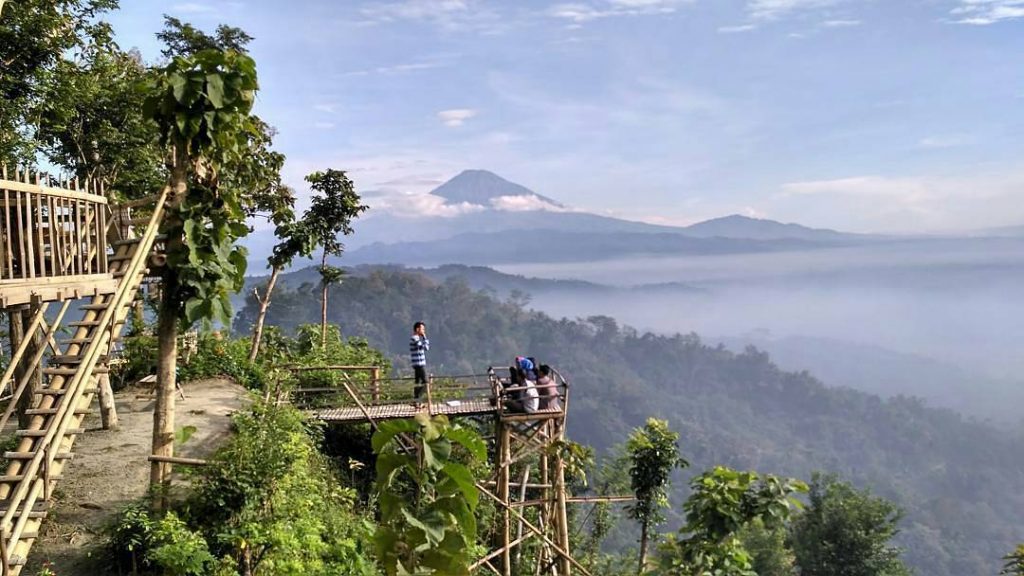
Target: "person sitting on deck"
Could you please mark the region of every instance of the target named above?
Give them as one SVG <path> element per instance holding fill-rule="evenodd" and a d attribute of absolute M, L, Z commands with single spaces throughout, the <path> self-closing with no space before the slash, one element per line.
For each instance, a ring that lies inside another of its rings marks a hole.
<path fill-rule="evenodd" d="M 536 412 L 539 408 L 540 399 L 538 390 L 536 386 L 536 371 L 532 360 L 524 357 L 517 357 L 515 366 L 510 367 L 510 395 L 507 406 L 511 411 L 531 413 Z"/>
<path fill-rule="evenodd" d="M 537 388 L 540 398 L 540 410 L 561 410 L 560 399 L 558 394 L 557 385 L 551 375 L 552 371 L 550 366 L 546 365 L 541 365 L 539 369 L 539 377 L 537 381 Z"/>
<path fill-rule="evenodd" d="M 516 356 L 516 365 L 523 374 L 526 379 L 536 381 L 537 377 L 536 364 L 533 358 L 520 356 Z"/>

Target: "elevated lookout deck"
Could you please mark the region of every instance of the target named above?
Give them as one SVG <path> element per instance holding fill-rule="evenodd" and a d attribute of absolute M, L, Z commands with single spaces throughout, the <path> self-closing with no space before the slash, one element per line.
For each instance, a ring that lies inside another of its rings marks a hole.
<path fill-rule="evenodd" d="M 538 393 L 537 409 L 527 412 L 518 399 L 526 387 L 512 385 L 511 379 L 500 377 L 493 368 L 482 374 L 447 376 L 431 376 L 419 400 L 413 396 L 414 384 L 410 378 L 380 378 L 379 369 L 372 367 L 349 366 L 295 367 L 301 386 L 292 392 L 296 402 L 306 408 L 314 418 L 330 423 L 356 423 L 411 418 L 421 413 L 454 417 L 486 416 L 497 417 L 504 421 L 529 421 L 563 417 L 568 393 L 568 383 L 556 373 L 554 382 Z"/>
<path fill-rule="evenodd" d="M 98 188 L 89 184 L 80 186 L 76 180 L 54 183 L 38 174 L 16 171 L 10 180 L 4 167 L 0 176 L 0 308 L 33 302 L 55 301 L 114 293 L 117 282 L 107 266 L 107 223 L 109 212 L 107 200 Z"/>

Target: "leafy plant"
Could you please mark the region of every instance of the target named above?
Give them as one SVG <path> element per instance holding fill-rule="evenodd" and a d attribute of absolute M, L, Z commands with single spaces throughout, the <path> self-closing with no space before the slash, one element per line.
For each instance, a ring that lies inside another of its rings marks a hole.
<path fill-rule="evenodd" d="M 268 405 L 258 401 L 250 412 L 235 416 L 237 435 L 211 459 L 211 464 L 200 471 L 196 482 L 198 490 L 191 502 L 191 516 L 202 528 L 217 555 L 230 557 L 241 574 L 284 576 L 350 574 L 354 576 L 369 576 L 375 573 L 369 542 L 372 529 L 367 521 L 354 512 L 355 496 L 353 491 L 342 486 L 317 450 L 319 430 L 308 426 L 300 412 L 288 406 Z"/>
<path fill-rule="evenodd" d="M 1016 550 L 1012 553 L 1007 555 L 1003 558 L 1006 562 L 1000 574 L 1012 576 L 1024 576 L 1024 544 L 1018 546 Z"/>
<path fill-rule="evenodd" d="M 752 522 L 759 519 L 766 528 L 773 529 L 784 525 L 792 509 L 802 505 L 790 495 L 807 491 L 807 485 L 795 479 L 783 479 L 770 475 L 761 476 L 755 472 L 741 472 L 719 466 L 696 477 L 690 483 L 692 494 L 684 505 L 687 522 L 677 537 L 669 537 L 659 548 L 658 566 L 667 574 L 683 576 L 757 576 L 753 569 L 753 559 L 740 540 L 739 533 Z"/>
<path fill-rule="evenodd" d="M 421 413 L 415 419 L 384 422 L 372 438 L 373 449 L 377 455 L 377 490 L 381 519 L 375 535 L 377 553 L 388 576 L 400 574 L 427 575 L 466 575 L 477 535 L 477 523 L 474 514 L 480 497 L 470 467 L 454 459 L 453 450 L 456 446 L 464 449 L 470 461 L 486 459 L 486 446 L 477 434 L 469 429 L 451 425 L 443 415 L 431 418 Z"/>
<path fill-rule="evenodd" d="M 206 540 L 198 533 L 189 529 L 185 523 L 173 512 L 169 512 L 152 527 L 150 548 L 146 555 L 150 563 L 161 568 L 167 576 L 202 576 L 215 561 L 209 550 Z"/>
<path fill-rule="evenodd" d="M 135 502 L 127 506 L 118 514 L 114 517 L 114 521 L 106 531 L 109 533 L 107 547 L 111 552 L 116 562 L 121 566 L 127 566 L 133 574 L 137 574 L 140 568 L 148 565 L 147 553 L 149 548 L 154 527 L 154 523 L 149 514 L 148 506 L 143 502 Z"/>
<path fill-rule="evenodd" d="M 910 572 L 900 559 L 901 549 L 890 544 L 890 540 L 896 535 L 902 513 L 898 507 L 884 499 L 872 495 L 867 491 L 861 491 L 831 475 L 814 474 L 810 490 L 810 503 L 806 511 L 795 520 L 792 527 L 792 543 L 797 565 L 802 576 L 904 576 Z"/>
<path fill-rule="evenodd" d="M 662 510 L 668 506 L 667 490 L 670 486 L 670 476 L 674 469 L 687 466 L 688 462 L 679 455 L 678 440 L 679 435 L 671 430 L 666 421 L 650 418 L 644 427 L 634 430 L 627 441 L 626 448 L 630 463 L 629 470 L 632 488 L 636 496 L 636 502 L 627 507 L 628 515 L 641 524 L 641 532 L 638 573 L 642 573 L 646 566 L 649 530 L 665 521 Z"/>

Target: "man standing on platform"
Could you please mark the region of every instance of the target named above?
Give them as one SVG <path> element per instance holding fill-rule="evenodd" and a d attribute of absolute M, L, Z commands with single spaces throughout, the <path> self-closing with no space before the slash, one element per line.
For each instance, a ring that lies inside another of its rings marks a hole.
<path fill-rule="evenodd" d="M 415 374 L 415 381 L 414 396 L 416 399 L 420 398 L 427 383 L 426 362 L 426 351 L 429 350 L 429 341 L 426 335 L 425 328 L 425 324 L 421 321 L 414 323 L 413 332 L 410 341 L 410 358 Z"/>

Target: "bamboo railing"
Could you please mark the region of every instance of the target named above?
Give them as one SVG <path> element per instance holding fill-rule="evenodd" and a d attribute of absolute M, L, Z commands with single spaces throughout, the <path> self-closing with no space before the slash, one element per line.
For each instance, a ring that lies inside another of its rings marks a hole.
<path fill-rule="evenodd" d="M 44 283 L 48 281 L 103 274 L 108 273 L 106 232 L 108 210 L 107 201 L 98 185 L 87 183 L 81 186 L 76 179 L 57 182 L 58 186 L 52 186 L 51 178 L 16 169 L 9 179 L 7 167 L 0 167 L 0 261 L 0 284 L 19 283 Z"/>

